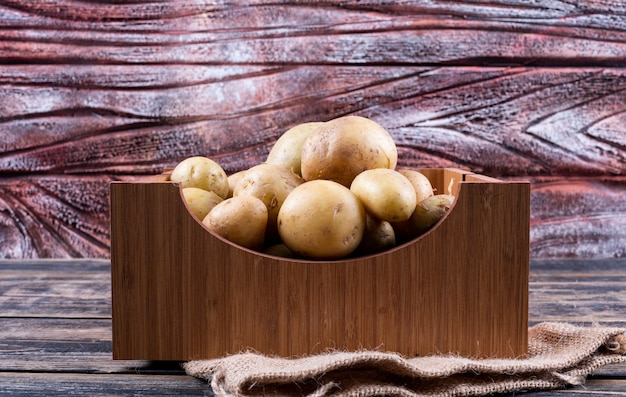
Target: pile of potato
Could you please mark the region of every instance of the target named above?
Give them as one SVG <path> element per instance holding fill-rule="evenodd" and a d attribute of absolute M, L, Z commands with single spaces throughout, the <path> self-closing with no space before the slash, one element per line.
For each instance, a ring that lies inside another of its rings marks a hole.
<path fill-rule="evenodd" d="M 208 158 L 196 156 L 181 161 L 172 171 L 170 179 L 181 184 L 183 195 L 190 211 L 211 231 L 236 244 L 271 255 L 322 260 L 332 260 L 381 252 L 421 235 L 440 220 L 453 203 L 454 197 L 448 194 L 435 194 L 429 180 L 418 171 L 409 169 L 396 169 L 398 157 L 397 148 L 390 134 L 381 126 L 372 120 L 358 116 L 345 116 L 325 122 L 315 122 L 300 124 L 288 130 L 276 141 L 265 162 L 228 176 L 218 163 Z"/>

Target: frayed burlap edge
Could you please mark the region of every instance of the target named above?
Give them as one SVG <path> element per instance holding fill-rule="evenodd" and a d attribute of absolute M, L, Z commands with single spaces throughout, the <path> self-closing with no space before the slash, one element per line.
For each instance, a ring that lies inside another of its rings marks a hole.
<path fill-rule="evenodd" d="M 586 377 L 597 368 L 614 363 L 626 362 L 626 329 L 600 326 L 579 326 L 563 323 L 541 323 L 529 329 L 529 346 L 527 358 L 519 359 L 477 359 L 448 355 L 407 358 L 395 353 L 369 350 L 352 352 L 338 351 L 297 358 L 270 357 L 252 352 L 245 352 L 217 359 L 192 361 L 182 364 L 188 375 L 209 380 L 214 393 L 219 396 L 335 396 L 339 397 L 360 396 L 366 397 L 382 395 L 404 397 L 433 396 L 476 396 L 502 392 L 555 389 L 567 386 L 584 384 Z"/>

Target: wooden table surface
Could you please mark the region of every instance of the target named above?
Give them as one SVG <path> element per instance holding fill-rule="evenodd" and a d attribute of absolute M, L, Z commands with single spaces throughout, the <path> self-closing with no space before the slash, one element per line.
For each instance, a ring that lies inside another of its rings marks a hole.
<path fill-rule="evenodd" d="M 186 375 L 177 362 L 112 361 L 111 340 L 110 261 L 106 260 L 75 259 L 63 260 L 0 260 L 0 395 L 15 396 L 64 396 L 73 395 L 96 396 L 213 396 L 210 387 L 203 381 Z M 626 259 L 578 260 L 536 260 L 531 262 L 529 319 L 531 325 L 540 322 L 549 321 L 626 326 Z M 587 381 L 585 386 L 551 391 L 522 393 L 531 396 L 626 395 L 626 365 L 613 365 L 598 369 Z"/>

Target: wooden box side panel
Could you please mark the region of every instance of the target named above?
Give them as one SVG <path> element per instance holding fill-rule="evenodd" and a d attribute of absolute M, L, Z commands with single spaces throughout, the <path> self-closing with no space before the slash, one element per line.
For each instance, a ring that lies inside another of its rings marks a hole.
<path fill-rule="evenodd" d="M 124 357 L 124 352 L 147 357 L 167 354 L 182 355 L 182 332 L 184 325 L 181 321 L 172 321 L 171 314 L 177 312 L 183 305 L 182 298 L 179 292 L 182 286 L 182 273 L 176 270 L 169 260 L 178 254 L 175 250 L 177 244 L 171 244 L 168 238 L 172 235 L 177 235 L 184 230 L 175 223 L 166 222 L 168 218 L 177 216 L 175 207 L 169 202 L 168 197 L 160 194 L 153 194 L 155 190 L 177 188 L 169 184 L 112 184 L 110 189 L 111 205 L 111 247 L 112 310 L 114 343 L 113 350 L 113 357 Z M 165 340 L 169 341 L 167 345 L 160 343 Z"/>
<path fill-rule="evenodd" d="M 423 237 L 387 253 L 339 262 L 319 262 L 284 260 L 241 249 L 209 233 L 187 211 L 176 185 L 159 183 L 112 185 L 112 254 L 114 359 L 184 360 L 216 357 L 250 348 L 266 353 L 287 356 L 317 353 L 328 348 L 379 348 L 412 355 L 451 351 L 466 355 L 514 357 L 526 352 L 528 255 L 528 184 L 463 184 L 453 209 L 439 226 Z M 469 215 L 476 207 L 482 211 L 479 219 Z M 510 209 L 517 204 L 523 208 L 518 212 Z M 500 227 L 501 220 L 507 221 L 507 227 Z"/>

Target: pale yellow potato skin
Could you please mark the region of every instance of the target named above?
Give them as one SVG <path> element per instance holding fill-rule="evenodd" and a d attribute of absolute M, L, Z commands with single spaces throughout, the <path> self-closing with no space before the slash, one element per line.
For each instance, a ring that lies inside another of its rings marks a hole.
<path fill-rule="evenodd" d="M 345 186 L 349 187 L 356 175 L 367 169 L 380 168 L 394 169 L 397 164 L 398 155 L 396 146 L 392 137 L 382 126 L 370 119 L 359 116 L 344 116 L 326 122 L 312 133 L 303 143 L 301 157 L 301 169 L 302 177 L 308 181 L 320 179 L 332 180 Z"/>
<path fill-rule="evenodd" d="M 412 184 L 405 176 L 394 170 L 383 168 L 378 168 L 364 171 L 357 175 L 350 186 L 350 190 L 360 199 L 368 213 L 381 220 L 392 222 L 399 222 L 409 219 L 417 204 L 415 191 Z"/>
<path fill-rule="evenodd" d="M 308 122 L 294 126 L 282 134 L 274 144 L 271 149 L 265 162 L 267 163 L 278 165 L 290 170 L 301 177 L 301 154 L 304 141 L 324 122 Z"/>
<path fill-rule="evenodd" d="M 291 250 L 300 256 L 311 259 L 326 260 L 339 259 L 347 256 L 355 250 L 361 242 L 365 228 L 366 220 L 365 210 L 359 199 L 346 187 L 336 182 L 325 180 L 314 180 L 302 184 L 294 189 L 284 202 L 278 215 L 278 230 L 284 244 Z"/>
<path fill-rule="evenodd" d="M 188 210 L 200 221 L 202 221 L 214 206 L 224 200 L 214 192 L 194 187 L 182 188 L 182 193 L 187 205 Z"/>
<path fill-rule="evenodd" d="M 234 193 L 234 190 L 236 186 L 243 177 L 245 174 L 246 170 L 243 170 L 236 172 L 228 176 L 229 192 L 227 197 L 233 197 Z"/>
<path fill-rule="evenodd" d="M 228 197 L 229 188 L 227 175 L 220 165 L 214 161 L 206 157 L 198 156 L 193 156 L 185 159 L 178 163 L 172 171 L 169 180 L 180 183 L 183 188 L 194 187 L 214 192 L 222 198 Z"/>
<path fill-rule="evenodd" d="M 295 187 L 299 186 L 303 181 L 299 176 L 287 169 L 273 164 L 263 163 L 248 169 L 235 187 L 233 193 L 234 197 L 246 195 L 257 197 L 266 205 L 268 212 L 268 221 L 266 231 L 266 243 L 272 243 L 279 240 L 277 228 L 277 219 L 279 211 L 285 199 Z"/>
<path fill-rule="evenodd" d="M 397 170 L 401 174 L 407 178 L 412 184 L 416 194 L 416 202 L 418 203 L 427 198 L 434 195 L 434 191 L 432 185 L 430 181 L 425 175 L 418 171 L 413 169 L 402 168 Z"/>
<path fill-rule="evenodd" d="M 266 205 L 259 199 L 252 196 L 237 196 L 227 199 L 221 202 L 214 207 L 203 220 L 202 222 L 208 229 L 234 243 L 244 247 L 259 251 L 263 248 L 268 215 Z"/>

